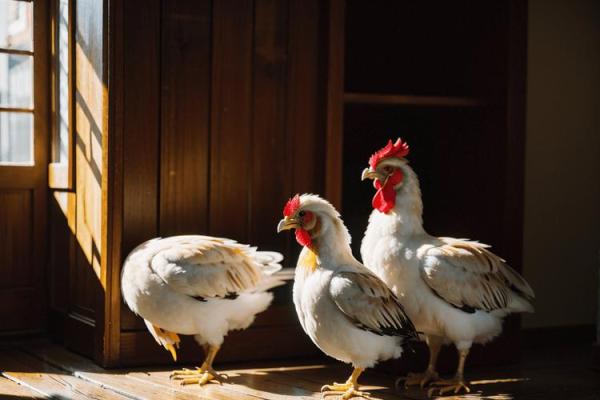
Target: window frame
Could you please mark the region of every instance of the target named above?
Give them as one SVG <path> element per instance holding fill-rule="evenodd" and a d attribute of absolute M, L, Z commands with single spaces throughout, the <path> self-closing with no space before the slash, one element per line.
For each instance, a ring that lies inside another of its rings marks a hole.
<path fill-rule="evenodd" d="M 36 15 L 35 5 L 32 0 L 13 0 L 15 1 L 32 4 L 33 19 L 32 20 L 31 34 L 32 46 L 30 50 L 6 47 L 0 47 L 0 54 L 13 55 L 20 56 L 31 57 L 32 73 L 31 79 L 32 89 L 31 95 L 33 100 L 29 106 L 24 106 L 0 105 L 0 113 L 26 114 L 31 115 L 31 148 L 30 161 L 23 162 L 21 161 L 0 161 L 0 167 L 4 170 L 13 170 L 16 172 L 25 168 L 30 168 L 35 167 L 37 163 L 36 150 L 36 142 L 38 138 L 36 135 L 36 112 L 37 112 L 35 75 L 37 58 L 36 54 L 38 53 L 35 45 Z"/>
<path fill-rule="evenodd" d="M 60 141 L 59 118 L 60 109 L 59 104 L 60 95 L 59 68 L 59 36 L 60 32 L 59 21 L 59 14 L 60 0 L 53 0 L 50 5 L 51 53 L 50 67 L 51 71 L 51 103 L 52 107 L 51 118 L 51 129 L 50 162 L 48 166 L 48 185 L 51 189 L 74 190 L 74 128 L 75 124 L 73 103 L 74 71 L 74 4 L 73 0 L 68 0 L 68 9 L 67 14 L 68 29 L 67 33 L 68 45 L 67 49 L 68 57 L 67 63 L 68 67 L 68 95 L 66 99 L 67 103 L 68 138 L 67 147 L 67 160 L 59 161 Z"/>

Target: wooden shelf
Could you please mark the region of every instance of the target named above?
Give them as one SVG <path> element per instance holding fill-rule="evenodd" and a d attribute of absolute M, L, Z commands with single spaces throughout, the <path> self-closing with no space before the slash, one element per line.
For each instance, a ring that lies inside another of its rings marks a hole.
<path fill-rule="evenodd" d="M 361 104 L 384 105 L 401 105 L 424 106 L 467 107 L 477 107 L 485 105 L 485 102 L 480 99 L 472 97 L 444 96 L 432 96 L 410 95 L 360 93 L 350 93 L 346 92 L 344 95 L 344 104 Z"/>

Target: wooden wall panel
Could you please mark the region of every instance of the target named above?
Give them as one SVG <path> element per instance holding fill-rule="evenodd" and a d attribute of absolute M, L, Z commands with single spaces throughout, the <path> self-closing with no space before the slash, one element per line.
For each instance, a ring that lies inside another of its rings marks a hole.
<path fill-rule="evenodd" d="M 286 256 L 285 266 L 293 266 L 299 250 L 289 235 L 277 235 L 275 230 L 284 202 L 297 191 L 323 193 L 324 185 L 324 124 L 322 82 L 324 6 L 317 0 L 219 0 L 209 1 L 161 0 L 160 21 L 155 20 L 156 4 L 152 2 L 151 28 L 124 22 L 124 77 L 124 204 L 123 257 L 136 245 L 158 232 L 161 236 L 189 233 L 225 236 L 269 250 L 282 251 Z M 318 350 L 301 331 L 291 300 L 291 284 L 275 289 L 275 302 L 246 331 L 229 335 L 219 360 L 237 360 L 318 354 Z M 119 349 L 121 364 L 131 365 L 169 361 L 169 356 L 148 334 L 141 318 L 135 316 L 123 305 L 121 309 L 121 332 Z M 180 362 L 196 362 L 202 350 L 187 338 L 178 355 Z M 124 7 L 124 20 L 140 19 L 138 8 Z M 141 80 L 128 81 L 126 76 L 137 73 L 144 76 L 143 102 L 138 91 Z M 158 55 L 161 61 L 158 81 L 154 66 L 147 67 Z M 160 135 L 155 135 L 155 112 L 160 113 Z M 142 64 L 133 64 L 132 51 L 146 62 Z M 133 126 L 142 113 L 145 129 Z M 244 346 L 250 339 L 254 343 L 253 350 Z M 155 99 L 158 84 L 160 98 L 157 106 Z M 146 195 L 137 188 L 148 185 Z M 156 26 L 160 24 L 160 37 L 156 37 Z"/>
<path fill-rule="evenodd" d="M 124 14 L 129 17 L 123 22 L 127 25 L 124 37 L 123 50 L 123 78 L 127 83 L 124 92 L 123 128 L 124 152 L 123 168 L 124 186 L 123 202 L 124 208 L 123 233 L 123 251 L 125 255 L 143 241 L 156 236 L 158 232 L 158 212 L 159 191 L 158 184 L 160 116 L 160 0 L 131 0 L 124 3 Z"/>
<path fill-rule="evenodd" d="M 32 282 L 32 256 L 29 244 L 32 240 L 32 225 L 23 221 L 31 221 L 32 215 L 32 190 L 1 190 L 0 195 L 0 239 L 0 274 L 2 278 L 0 282 L 0 289 L 22 286 L 30 286 Z"/>
<path fill-rule="evenodd" d="M 60 276 L 67 274 L 67 282 L 56 282 L 54 290 L 64 290 L 69 295 L 66 309 L 61 303 L 53 304 L 53 315 L 62 317 L 62 322 L 52 321 L 51 330 L 62 338 L 69 348 L 89 356 L 93 355 L 94 328 L 98 314 L 98 300 L 102 295 L 100 271 L 102 240 L 101 206 L 102 202 L 102 140 L 103 134 L 102 123 L 105 113 L 103 98 L 106 78 L 104 72 L 105 64 L 102 29 L 105 15 L 102 4 L 91 0 L 76 0 L 72 3 L 75 10 L 73 23 L 76 27 L 73 39 L 73 69 L 75 76 L 72 96 L 74 100 L 73 138 L 74 142 L 75 184 L 72 192 L 57 192 L 52 201 L 52 230 L 60 236 L 54 239 L 55 251 L 64 250 L 66 254 L 54 253 L 52 270 Z M 64 293 L 54 293 L 54 298 L 64 302 Z M 59 261 L 68 259 L 67 271 Z"/>
<path fill-rule="evenodd" d="M 211 46 L 211 3 L 207 1 L 172 0 L 163 2 L 162 17 L 161 110 L 160 163 L 160 234 L 164 236 L 193 233 L 206 233 L 208 226 L 209 152 L 211 68 L 210 58 Z"/>
<path fill-rule="evenodd" d="M 325 8 L 327 3 L 317 0 L 290 0 L 289 6 L 288 63 L 287 88 L 286 132 L 289 143 L 288 155 L 293 158 L 292 179 L 294 193 L 314 192 L 322 195 L 325 182 L 324 175 L 325 169 L 324 154 L 325 137 L 323 133 L 325 117 L 325 101 L 323 88 L 325 83 L 324 31 L 326 15 Z"/>
<path fill-rule="evenodd" d="M 161 4 L 159 0 L 133 0 L 123 3 L 123 10 L 125 29 L 123 33 L 123 81 L 125 82 L 123 90 L 123 121 L 122 126 L 123 138 L 123 200 L 122 257 L 125 258 L 130 251 L 142 242 L 158 235 L 159 175 L 160 99 L 160 68 L 161 64 L 160 49 Z M 128 308 L 122 303 L 121 312 L 121 323 L 134 318 Z"/>
<path fill-rule="evenodd" d="M 343 112 L 344 76 L 345 68 L 344 64 L 345 44 L 345 0 L 329 0 L 328 48 L 327 59 L 327 102 L 326 107 L 327 111 L 326 134 L 326 166 L 325 170 L 326 176 L 326 195 L 329 201 L 343 214 L 342 205 L 342 182 L 341 177 L 343 173 Z"/>
<path fill-rule="evenodd" d="M 33 238 L 32 226 L 33 208 L 33 199 L 32 190 L 0 190 L 0 275 L 3 279 L 0 283 L 0 334 L 4 331 L 24 331 L 34 329 L 40 324 L 43 308 L 40 303 L 41 298 L 35 276 L 35 269 L 43 267 L 37 259 L 34 264 L 31 245 Z"/>
<path fill-rule="evenodd" d="M 48 279 L 50 287 L 50 308 L 65 315 L 68 311 L 69 305 L 69 283 L 70 279 L 69 268 L 72 258 L 71 251 L 74 247 L 74 240 L 69 221 L 69 215 L 72 222 L 74 217 L 75 194 L 56 190 L 50 200 L 49 211 L 49 262 Z"/>
<path fill-rule="evenodd" d="M 275 235 L 275 228 L 281 216 L 280 210 L 292 190 L 291 162 L 294 158 L 289 152 L 288 139 L 285 129 L 286 108 L 288 7 L 287 1 L 275 0 L 257 0 L 255 4 L 253 66 L 252 148 L 250 167 L 251 172 L 248 208 L 249 228 L 248 236 L 253 244 L 265 249 L 283 251 L 290 235 Z"/>
<path fill-rule="evenodd" d="M 70 311 L 90 320 L 94 320 L 99 287 L 101 235 L 101 189 L 102 159 L 101 155 L 103 107 L 102 103 L 103 81 L 103 52 L 101 31 L 96 33 L 97 26 L 102 26 L 102 7 L 90 0 L 79 0 L 76 2 L 75 69 L 75 163 L 77 167 L 75 176 L 76 198 L 76 221 L 75 232 L 76 236 L 75 259 L 71 264 L 70 277 Z"/>
<path fill-rule="evenodd" d="M 213 34 L 211 112 L 211 172 L 209 225 L 211 234 L 234 238 L 246 242 L 249 217 L 248 193 L 250 189 L 250 174 L 252 170 L 251 145 L 252 80 L 253 4 L 252 0 L 220 0 L 213 3 Z"/>
<path fill-rule="evenodd" d="M 46 255 L 47 219 L 47 174 L 49 126 L 49 86 L 47 77 L 49 73 L 49 8 L 47 2 L 33 2 L 33 60 L 33 87 L 31 88 L 33 97 L 33 165 L 9 165 L 5 163 L 0 166 L 0 267 L 0 333 L 41 332 L 45 329 L 46 322 L 45 315 L 46 308 L 44 284 L 43 280 L 47 261 Z"/>

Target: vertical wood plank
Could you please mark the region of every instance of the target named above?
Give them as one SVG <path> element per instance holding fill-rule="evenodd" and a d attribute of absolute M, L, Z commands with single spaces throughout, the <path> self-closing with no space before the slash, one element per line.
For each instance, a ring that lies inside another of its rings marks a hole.
<path fill-rule="evenodd" d="M 315 0 L 290 0 L 289 9 L 289 42 L 287 96 L 288 96 L 286 130 L 290 146 L 287 153 L 293 158 L 293 191 L 301 193 L 306 192 L 323 193 L 325 180 L 324 176 L 325 166 L 323 149 L 325 145 L 323 110 L 325 106 L 323 86 L 325 82 L 321 77 L 324 66 L 323 51 L 327 49 L 323 43 L 324 35 L 322 31 L 323 19 L 323 11 L 322 2 Z"/>
<path fill-rule="evenodd" d="M 318 0 L 289 0 L 288 64 L 287 89 L 286 134 L 288 141 L 287 153 L 291 163 L 287 195 L 291 196 L 295 193 L 315 193 L 324 194 L 325 148 L 326 139 L 324 119 L 325 113 L 324 85 L 326 80 L 322 79 L 324 67 L 324 53 L 327 49 L 323 40 L 325 36 L 322 28 L 324 17 L 324 5 Z M 299 250 L 292 237 L 288 234 L 286 252 L 286 266 L 294 267 L 295 257 Z"/>
<path fill-rule="evenodd" d="M 508 72 L 506 93 L 507 103 L 506 125 L 507 129 L 505 145 L 506 158 L 505 187 L 504 227 L 502 248 L 505 252 L 507 258 L 518 271 L 522 270 L 523 220 L 525 141 L 526 95 L 527 86 L 526 82 L 527 60 L 527 3 L 514 0 L 511 0 L 508 5 L 509 20 L 508 31 Z"/>
<path fill-rule="evenodd" d="M 13 331 L 26 331 L 39 329 L 43 321 L 42 315 L 43 305 L 37 270 L 42 270 L 44 264 L 32 256 L 32 243 L 35 243 L 31 221 L 35 215 L 34 190 L 21 189 L 15 190 L 0 190 L 0 236 L 2 240 L 0 244 L 0 274 L 3 278 L 0 284 L 0 332 Z"/>
<path fill-rule="evenodd" d="M 33 209 L 32 230 L 33 236 L 31 252 L 35 263 L 32 277 L 40 299 L 45 297 L 44 283 L 44 279 L 47 253 L 46 240 L 48 233 L 48 179 L 47 170 L 49 151 L 50 131 L 49 127 L 50 117 L 50 83 L 48 77 L 50 73 L 50 48 L 51 44 L 50 35 L 50 12 L 48 2 L 40 2 L 41 4 L 34 3 L 34 47 L 34 106 L 35 110 L 34 121 L 34 130 L 35 186 L 33 192 Z M 42 327 L 46 324 L 39 313 L 37 323 L 38 327 Z"/>
<path fill-rule="evenodd" d="M 212 73 L 211 142 L 211 174 L 209 226 L 212 234 L 234 238 L 243 241 L 247 240 L 248 214 L 248 199 L 251 188 L 249 183 L 252 167 L 250 154 L 251 144 L 251 119 L 252 71 L 252 40 L 253 2 L 249 0 L 215 0 L 213 7 L 213 50 Z"/>
<path fill-rule="evenodd" d="M 125 255 L 141 242 L 157 235 L 158 215 L 158 167 L 159 125 L 160 107 L 159 103 L 160 89 L 160 0 L 131 0 L 124 3 L 125 26 L 124 39 L 124 67 L 123 78 L 127 83 L 124 89 L 124 159 L 124 192 L 123 251 Z"/>
<path fill-rule="evenodd" d="M 124 156 L 123 147 L 124 139 L 123 122 L 124 118 L 123 109 L 123 56 L 124 25 L 123 20 L 123 4 L 117 0 L 105 1 L 105 12 L 108 22 L 103 36 L 107 52 L 108 64 L 106 68 L 108 87 L 104 97 L 104 104 L 106 112 L 103 122 L 103 166 L 104 164 L 102 187 L 103 192 L 102 215 L 103 238 L 101 279 L 104 289 L 104 297 L 102 301 L 99 330 L 96 346 L 96 361 L 106 367 L 118 365 L 120 354 L 121 307 L 120 276 L 122 253 L 123 225 L 123 164 Z"/>
<path fill-rule="evenodd" d="M 209 1 L 196 1 L 168 0 L 163 2 L 161 106 L 161 148 L 160 185 L 160 235 L 165 236 L 186 233 L 206 233 L 208 212 L 209 125 L 210 107 L 211 5 Z"/>
<path fill-rule="evenodd" d="M 123 259 L 136 246 L 158 234 L 159 174 L 160 96 L 160 19 L 161 7 L 160 0 L 131 0 L 123 3 L 123 64 L 122 77 L 124 84 L 122 96 L 123 168 L 123 210 L 121 251 Z M 121 304 L 120 323 L 132 312 L 125 306 Z"/>
<path fill-rule="evenodd" d="M 267 249 L 282 251 L 288 238 L 283 235 L 276 235 L 274 228 L 281 215 L 280 210 L 292 189 L 291 162 L 292 158 L 287 149 L 287 137 L 285 129 L 286 107 L 286 87 L 288 6 L 287 1 L 277 0 L 255 0 L 253 89 L 252 152 L 251 190 L 249 208 L 249 239 L 253 245 L 263 246 Z"/>
<path fill-rule="evenodd" d="M 103 69 L 104 65 L 102 30 L 103 22 L 103 5 L 91 0 L 78 0 L 74 5 L 76 10 L 75 60 L 74 104 L 75 110 L 75 161 L 77 166 L 75 176 L 77 193 L 76 198 L 76 216 L 75 220 L 77 244 L 74 262 L 71 273 L 71 309 L 83 316 L 91 319 L 95 318 L 96 302 L 98 296 L 102 239 L 101 232 L 101 209 L 102 195 L 101 191 L 102 167 L 102 121 L 104 113 L 103 103 L 104 79 Z"/>
<path fill-rule="evenodd" d="M 30 286 L 34 285 L 34 269 L 42 266 L 36 265 L 39 261 L 32 257 L 31 244 L 33 240 L 32 224 L 30 222 L 33 218 L 34 210 L 33 195 L 32 190 L 0 190 L 0 234 L 2 238 L 0 242 L 0 275 L 3 279 L 0 283 L 0 290 L 15 287 Z"/>
<path fill-rule="evenodd" d="M 337 209 L 341 211 L 342 179 L 343 117 L 344 67 L 345 0 L 330 0 L 329 11 L 328 63 L 327 82 L 327 116 L 326 139 L 326 197 Z"/>

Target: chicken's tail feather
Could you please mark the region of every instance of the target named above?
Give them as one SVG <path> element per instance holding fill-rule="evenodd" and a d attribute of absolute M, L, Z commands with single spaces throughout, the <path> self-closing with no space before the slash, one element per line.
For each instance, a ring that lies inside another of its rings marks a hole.
<path fill-rule="evenodd" d="M 164 330 L 154 325 L 145 319 L 144 321 L 149 331 L 159 345 L 160 345 L 170 352 L 172 356 L 174 361 L 177 361 L 177 357 L 176 348 L 179 349 L 180 337 L 175 333 Z"/>

